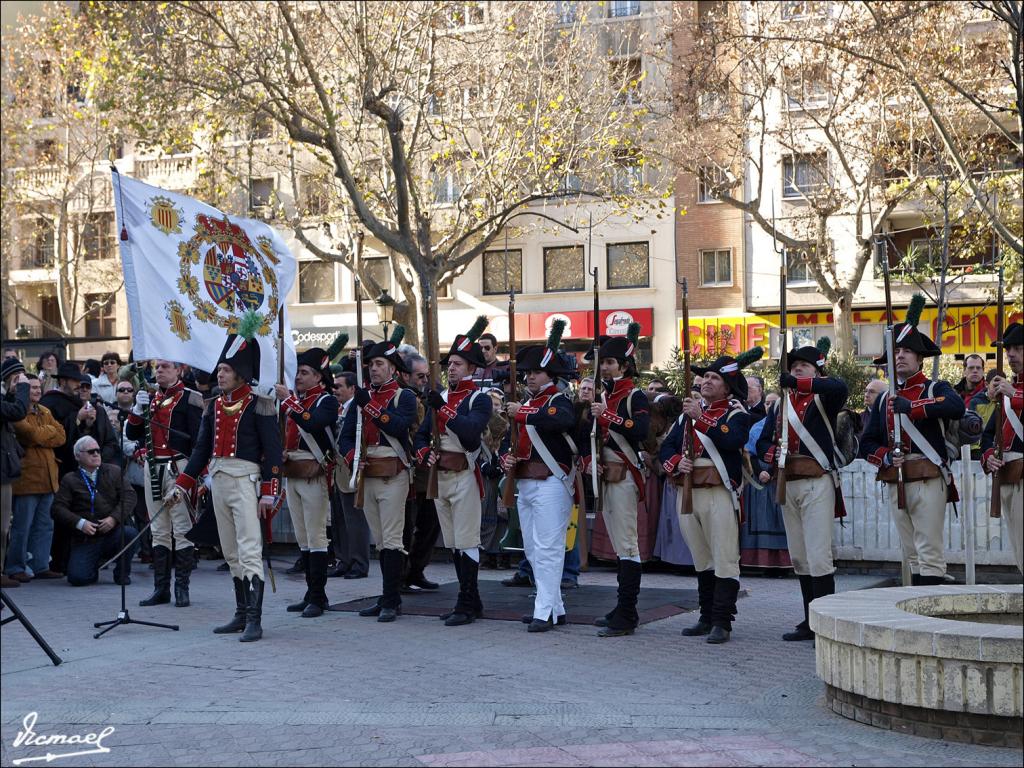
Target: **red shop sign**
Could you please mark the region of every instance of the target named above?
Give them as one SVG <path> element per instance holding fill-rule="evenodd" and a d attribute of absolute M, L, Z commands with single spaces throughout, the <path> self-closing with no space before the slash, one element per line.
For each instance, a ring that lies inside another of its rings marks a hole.
<path fill-rule="evenodd" d="M 567 323 L 562 338 L 569 339 L 594 338 L 593 311 L 580 311 L 517 314 L 515 319 L 516 337 L 523 340 L 540 340 L 546 338 L 553 321 L 560 318 Z M 613 336 L 624 336 L 630 322 L 639 322 L 641 327 L 640 337 L 649 337 L 653 335 L 653 308 L 648 308 L 601 310 L 598 334 Z"/>

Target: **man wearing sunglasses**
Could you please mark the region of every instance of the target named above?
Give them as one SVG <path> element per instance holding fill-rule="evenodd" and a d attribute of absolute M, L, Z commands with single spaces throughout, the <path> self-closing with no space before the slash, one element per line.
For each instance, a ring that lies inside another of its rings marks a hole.
<path fill-rule="evenodd" d="M 78 469 L 63 476 L 53 502 L 52 513 L 58 525 L 70 530 L 72 538 L 66 578 L 72 586 L 84 586 L 99 581 L 99 563 L 115 554 L 121 545 L 120 525 L 125 525 L 124 540 L 131 540 L 138 532 L 128 524 L 135 504 L 135 493 L 129 484 L 122 482 L 120 467 L 102 461 L 99 445 L 92 436 L 83 436 L 74 444 L 73 451 L 78 463 Z M 115 584 L 130 584 L 131 560 L 134 554 L 134 546 L 119 558 L 115 565 L 113 575 Z"/>

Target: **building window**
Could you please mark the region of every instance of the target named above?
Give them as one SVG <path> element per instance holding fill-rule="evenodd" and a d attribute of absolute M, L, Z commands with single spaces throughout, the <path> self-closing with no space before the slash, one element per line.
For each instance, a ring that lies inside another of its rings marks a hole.
<path fill-rule="evenodd" d="M 698 203 L 710 203 L 719 202 L 715 194 L 715 190 L 724 188 L 728 182 L 728 178 L 724 170 L 716 166 L 702 166 L 698 171 L 697 177 L 698 183 Z"/>
<path fill-rule="evenodd" d="M 451 28 L 456 28 L 471 25 L 478 25 L 484 23 L 485 19 L 485 14 L 484 7 L 482 2 L 457 2 L 450 3 L 446 11 L 445 23 Z"/>
<path fill-rule="evenodd" d="M 299 211 L 301 215 L 310 216 L 322 216 L 327 214 L 329 210 L 329 204 L 328 187 L 323 178 L 307 174 L 301 177 L 299 190 L 300 194 Z"/>
<path fill-rule="evenodd" d="M 823 153 L 789 155 L 783 158 L 782 170 L 783 176 L 783 197 L 789 199 L 806 197 L 816 195 L 822 191 L 827 181 L 826 157 Z"/>
<path fill-rule="evenodd" d="M 48 295 L 44 295 L 40 297 L 40 316 L 44 326 L 43 330 L 44 334 L 48 336 L 53 335 L 53 331 L 61 329 L 61 318 L 58 300 L 56 296 Z"/>
<path fill-rule="evenodd" d="M 55 246 L 55 235 L 53 227 L 46 218 L 37 218 L 32 226 L 30 238 L 30 247 L 23 256 L 22 269 L 49 268 L 54 266 Z"/>
<path fill-rule="evenodd" d="M 249 180 L 249 204 L 250 208 L 254 213 L 262 218 L 273 218 L 273 213 L 272 204 L 274 196 L 274 180 L 271 178 L 254 178 Z"/>
<path fill-rule="evenodd" d="M 322 261 L 303 261 L 298 263 L 299 303 L 305 304 L 334 302 L 336 298 L 335 287 L 335 264 Z"/>
<path fill-rule="evenodd" d="M 90 261 L 108 259 L 114 257 L 113 218 L 113 213 L 100 213 L 91 215 L 85 218 L 80 233 L 81 253 L 86 261 Z"/>
<path fill-rule="evenodd" d="M 434 203 L 440 205 L 452 205 L 461 197 L 462 191 L 460 182 L 457 173 L 454 169 L 442 169 L 436 168 L 431 170 L 430 174 Z"/>
<path fill-rule="evenodd" d="M 698 117 L 702 120 L 707 120 L 725 116 L 728 112 L 729 98 L 728 85 L 723 83 L 703 91 L 698 95 L 697 106 Z"/>
<path fill-rule="evenodd" d="M 649 287 L 650 279 L 649 246 L 648 242 L 628 242 L 630 243 L 607 244 L 607 281 L 609 289 L 622 288 L 640 288 Z"/>
<path fill-rule="evenodd" d="M 919 271 L 941 265 L 943 246 L 942 238 L 917 238 L 911 240 L 909 247 L 901 260 L 901 268 L 906 271 Z"/>
<path fill-rule="evenodd" d="M 626 150 L 616 153 L 615 163 L 613 167 L 612 186 L 613 192 L 617 194 L 631 194 L 637 192 L 643 184 L 643 169 L 635 152 Z"/>
<path fill-rule="evenodd" d="M 795 72 L 787 73 L 784 103 L 787 110 L 794 111 L 818 109 L 828 105 L 830 98 L 830 89 L 827 74 L 823 66 L 807 66 Z"/>
<path fill-rule="evenodd" d="M 808 267 L 808 259 L 811 254 L 805 251 L 799 251 L 786 249 L 787 277 L 787 283 L 793 284 L 797 284 L 813 282 L 813 277 Z"/>
<path fill-rule="evenodd" d="M 116 303 L 116 294 L 102 293 L 90 293 L 85 295 L 86 317 L 85 333 L 87 337 L 93 338 L 113 336 L 115 331 Z"/>
<path fill-rule="evenodd" d="M 252 116 L 249 133 L 252 140 L 269 139 L 273 137 L 274 121 L 270 116 L 262 112 L 257 112 Z"/>
<path fill-rule="evenodd" d="M 375 300 L 380 294 L 380 290 L 386 290 L 397 300 L 403 299 L 399 292 L 393 289 L 392 273 L 390 259 L 386 257 L 372 257 L 362 259 L 362 272 L 368 280 L 360 285 L 363 300 Z M 377 284 L 378 288 L 375 293 L 369 279 Z"/>
<path fill-rule="evenodd" d="M 780 15 L 783 20 L 795 20 L 813 17 L 823 17 L 828 15 L 829 9 L 829 2 L 822 0 L 786 0 L 780 3 Z"/>
<path fill-rule="evenodd" d="M 640 3 L 636 0 L 612 0 L 609 5 L 609 18 L 616 18 L 637 15 L 640 13 Z"/>
<path fill-rule="evenodd" d="M 555 4 L 555 11 L 557 23 L 564 24 L 574 23 L 577 19 L 578 15 L 578 2 L 566 0 L 556 0 Z"/>
<path fill-rule="evenodd" d="M 440 117 L 443 109 L 443 95 L 440 91 L 434 90 L 430 90 L 427 95 L 426 111 L 429 116 L 436 117 Z"/>
<path fill-rule="evenodd" d="M 711 249 L 700 251 L 701 271 L 701 286 L 714 287 L 731 286 L 733 282 L 731 269 L 732 261 L 732 253 L 730 249 Z"/>
<path fill-rule="evenodd" d="M 611 86 L 617 90 L 616 103 L 624 105 L 639 105 L 641 101 L 641 84 L 643 77 L 643 71 L 640 57 L 635 57 L 612 61 L 610 65 L 610 76 Z"/>
<path fill-rule="evenodd" d="M 584 252 L 583 246 L 566 246 L 564 247 L 552 247 L 543 249 L 544 266 L 544 292 L 573 291 L 581 291 L 585 289 Z"/>
<path fill-rule="evenodd" d="M 483 258 L 483 295 L 489 295 L 508 294 L 511 283 L 517 293 L 522 293 L 522 249 L 511 249 L 507 251 L 501 250 L 493 250 L 485 251 Z"/>

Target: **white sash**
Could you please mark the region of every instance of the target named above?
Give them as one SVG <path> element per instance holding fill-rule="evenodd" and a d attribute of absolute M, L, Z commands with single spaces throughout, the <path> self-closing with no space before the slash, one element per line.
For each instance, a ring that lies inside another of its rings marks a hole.
<path fill-rule="evenodd" d="M 563 471 L 540 437 L 534 425 L 525 424 L 525 429 L 535 449 L 545 465 L 562 484 L 571 498 L 574 494 L 574 488 L 576 468 L 574 461 L 572 470 L 567 474 Z"/>
<path fill-rule="evenodd" d="M 446 424 L 445 429 L 446 434 L 452 439 L 462 452 L 466 454 L 470 470 L 474 468 L 481 451 L 479 448 L 475 451 L 471 452 L 465 449 L 458 437 Z M 479 389 L 471 394 L 469 400 L 468 409 L 472 409 L 476 397 L 480 394 Z M 443 399 L 448 403 L 449 390 L 446 389 L 442 394 Z M 436 413 L 435 418 L 434 426 L 436 426 Z M 481 439 L 481 448 L 484 442 Z"/>
<path fill-rule="evenodd" d="M 704 433 L 695 429 L 694 433 L 701 442 L 705 450 L 719 474 L 725 488 L 730 494 L 734 510 L 737 514 L 740 510 L 739 496 L 733 488 L 729 475 L 722 458 L 712 439 Z"/>
<path fill-rule="evenodd" d="M 1017 439 L 1024 441 L 1024 426 L 1012 407 L 1012 402 L 1010 397 L 1003 395 L 1004 401 L 1003 406 L 1004 416 L 1010 423 Z M 1002 436 L 998 436 L 994 442 L 997 443 L 1002 440 Z"/>

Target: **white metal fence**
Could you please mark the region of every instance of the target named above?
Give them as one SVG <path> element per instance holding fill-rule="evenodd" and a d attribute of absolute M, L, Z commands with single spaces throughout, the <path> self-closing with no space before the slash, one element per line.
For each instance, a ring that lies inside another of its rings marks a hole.
<path fill-rule="evenodd" d="M 836 521 L 834 535 L 835 555 L 838 560 L 856 560 L 901 562 L 901 551 L 898 533 L 891 517 L 888 496 L 889 486 L 876 480 L 876 469 L 866 461 L 857 459 L 840 472 L 847 512 L 843 527 Z M 951 563 L 965 563 L 965 542 L 968 537 L 968 513 L 973 517 L 975 550 L 974 563 L 982 565 L 1016 566 L 1004 518 L 989 517 L 990 477 L 984 473 L 978 462 L 971 462 L 973 504 L 968 503 L 961 480 L 961 462 L 954 462 L 952 470 L 963 500 L 955 505 L 947 504 L 944 546 L 947 561 Z"/>

